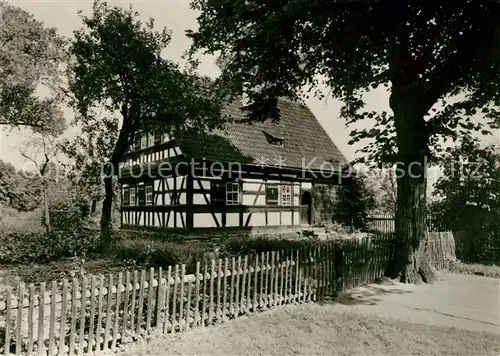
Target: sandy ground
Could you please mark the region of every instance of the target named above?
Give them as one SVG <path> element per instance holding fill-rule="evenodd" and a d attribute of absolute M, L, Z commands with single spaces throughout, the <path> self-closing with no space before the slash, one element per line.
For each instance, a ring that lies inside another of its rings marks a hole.
<path fill-rule="evenodd" d="M 438 326 L 446 326 L 475 331 L 500 332 L 500 279 L 485 277 L 445 273 L 441 273 L 436 283 L 432 285 L 407 285 L 403 284 L 381 285 L 373 285 L 352 290 L 339 300 L 338 310 L 347 311 L 347 310 L 365 315 L 373 314 L 382 317 Z"/>
<path fill-rule="evenodd" d="M 117 353 L 123 355 L 319 355 L 500 355 L 499 280 L 485 277 L 446 274 L 441 276 L 440 281 L 433 285 L 404 285 L 393 283 L 358 288 L 344 295 L 334 303 L 326 302 L 321 305 L 313 303 L 295 306 L 288 306 L 231 321 L 219 326 L 198 329 L 173 336 L 153 336 L 147 340 L 123 346 Z"/>

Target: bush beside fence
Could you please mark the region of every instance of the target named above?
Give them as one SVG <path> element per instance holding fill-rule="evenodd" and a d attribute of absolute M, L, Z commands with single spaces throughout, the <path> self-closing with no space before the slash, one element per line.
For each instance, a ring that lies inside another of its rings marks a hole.
<path fill-rule="evenodd" d="M 392 252 L 392 238 L 389 234 L 375 237 L 341 242 L 325 241 L 316 245 L 215 260 L 202 264 L 197 261 L 194 274 L 186 274 L 186 265 L 171 266 L 166 269 L 154 269 L 98 276 L 87 276 L 79 279 L 54 281 L 49 285 L 43 283 L 31 284 L 26 288 L 23 283 L 13 290 L 8 290 L 0 301 L 0 347 L 3 354 L 28 355 L 77 355 L 115 347 L 155 330 L 164 333 L 173 333 L 185 331 L 191 328 L 202 327 L 250 313 L 254 313 L 284 305 L 320 301 L 344 290 L 375 281 L 383 276 Z"/>

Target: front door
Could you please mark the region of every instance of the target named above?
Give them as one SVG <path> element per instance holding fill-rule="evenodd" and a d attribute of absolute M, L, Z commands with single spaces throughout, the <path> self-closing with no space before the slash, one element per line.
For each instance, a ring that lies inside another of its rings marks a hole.
<path fill-rule="evenodd" d="M 304 224 L 311 225 L 312 215 L 312 199 L 310 191 L 307 191 L 303 190 L 301 196 L 301 224 Z"/>

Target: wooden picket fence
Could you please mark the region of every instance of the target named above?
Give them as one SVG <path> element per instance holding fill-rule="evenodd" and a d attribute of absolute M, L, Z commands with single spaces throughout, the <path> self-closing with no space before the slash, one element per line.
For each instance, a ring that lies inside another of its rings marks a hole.
<path fill-rule="evenodd" d="M 341 291 L 374 281 L 383 275 L 392 250 L 392 241 L 388 235 L 386 238 L 355 240 L 340 243 L 331 241 L 323 242 L 296 250 L 275 251 L 216 260 L 202 264 L 197 262 L 195 274 L 187 274 L 185 265 L 154 269 L 96 276 L 90 275 L 75 279 L 25 285 L 21 283 L 18 287 L 9 290 L 0 299 L 0 353 L 7 355 L 79 355 L 106 349 L 114 349 L 119 345 L 133 340 L 154 330 L 168 335 L 210 325 L 250 313 L 254 313 L 284 305 L 321 301 Z"/>

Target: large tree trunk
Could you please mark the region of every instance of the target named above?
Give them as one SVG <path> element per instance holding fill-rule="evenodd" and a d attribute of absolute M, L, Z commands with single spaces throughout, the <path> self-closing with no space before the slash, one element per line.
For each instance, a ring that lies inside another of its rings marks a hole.
<path fill-rule="evenodd" d="M 389 276 L 393 278 L 399 277 L 401 282 L 410 283 L 418 283 L 422 281 L 430 283 L 434 280 L 434 274 L 429 264 L 426 252 L 426 168 L 429 136 L 424 118 L 425 110 L 419 110 L 418 96 L 413 93 L 401 93 L 393 85 L 393 92 L 391 96 L 391 107 L 394 111 L 398 151 L 397 174 L 397 205 L 395 229 L 396 235 L 396 243 L 393 261 L 390 265 Z"/>

